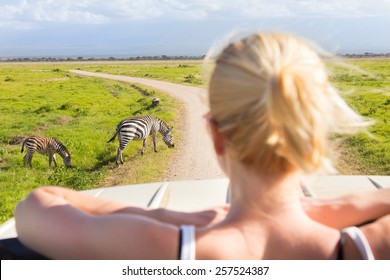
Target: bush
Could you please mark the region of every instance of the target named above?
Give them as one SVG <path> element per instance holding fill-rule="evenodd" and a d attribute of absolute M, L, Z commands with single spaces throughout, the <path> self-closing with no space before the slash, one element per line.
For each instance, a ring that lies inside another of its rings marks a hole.
<path fill-rule="evenodd" d="M 50 106 L 47 105 L 43 106 L 42 106 L 33 112 L 37 114 L 44 113 L 52 111 L 52 108 Z"/>
<path fill-rule="evenodd" d="M 13 77 L 7 76 L 6 76 L 4 80 L 6 82 L 13 82 L 16 80 L 12 78 Z"/>

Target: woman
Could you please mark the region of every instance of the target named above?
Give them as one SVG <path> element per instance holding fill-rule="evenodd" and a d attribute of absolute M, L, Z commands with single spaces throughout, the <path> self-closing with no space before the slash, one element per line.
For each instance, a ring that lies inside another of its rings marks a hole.
<path fill-rule="evenodd" d="M 300 185 L 303 174 L 331 168 L 326 157 L 326 134 L 332 130 L 339 131 L 364 126 L 364 121 L 348 107 L 329 84 L 324 65 L 315 50 L 302 40 L 291 35 L 275 33 L 259 33 L 228 44 L 215 58 L 209 56 L 208 61 L 215 61 L 208 86 L 210 111 L 206 118 L 217 157 L 222 168 L 231 181 L 231 206 L 195 213 L 181 213 L 162 209 L 152 210 L 136 208 L 102 199 L 89 197 L 67 189 L 49 187 L 37 189 L 18 205 L 15 212 L 16 226 L 20 240 L 29 247 L 51 258 L 80 259 L 283 259 L 390 258 L 390 189 L 362 195 L 354 195 L 327 201 L 302 199 Z M 364 223 L 360 228 L 352 227 Z"/>

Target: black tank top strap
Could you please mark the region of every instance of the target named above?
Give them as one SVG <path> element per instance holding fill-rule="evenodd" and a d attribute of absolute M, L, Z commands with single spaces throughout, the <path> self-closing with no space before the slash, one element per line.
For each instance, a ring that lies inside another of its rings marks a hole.
<path fill-rule="evenodd" d="M 337 260 L 344 260 L 344 248 L 346 240 L 346 233 L 344 232 L 340 232 L 340 240 L 338 246 L 337 256 Z"/>

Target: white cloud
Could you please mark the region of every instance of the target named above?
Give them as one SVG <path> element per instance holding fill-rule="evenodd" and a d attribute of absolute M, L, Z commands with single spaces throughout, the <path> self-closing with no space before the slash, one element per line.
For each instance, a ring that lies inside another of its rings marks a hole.
<path fill-rule="evenodd" d="M 243 19 L 265 17 L 265 18 L 286 17 L 324 16 L 351 17 L 379 16 L 390 15 L 390 0 L 373 0 L 369 1 L 365 0 L 272 0 L 195 0 L 190 1 L 184 0 L 165 0 L 159 1 L 152 1 L 154 5 L 164 11 L 164 15 L 175 16 L 173 17 L 183 18 L 192 12 L 195 13 L 203 12 L 205 18 L 239 18 Z"/>
<path fill-rule="evenodd" d="M 298 16 L 330 16 L 345 17 L 368 16 L 372 16 L 366 13 L 366 10 L 362 8 L 365 4 L 365 1 L 357 0 L 329 0 L 325 1 L 317 0 L 297 0 L 293 1 L 289 1 L 290 3 L 288 6 L 292 13 Z M 383 2 L 383 0 L 378 1 L 374 0 L 370 3 L 379 2 Z"/>
<path fill-rule="evenodd" d="M 102 24 L 115 21 L 125 21 L 155 19 L 172 20 L 231 19 L 245 19 L 318 16 L 329 17 L 358 17 L 381 16 L 390 16 L 390 0 L 297 0 L 190 0 L 110 0 L 106 1 L 94 0 L 21 0 L 17 2 L 4 0 L 0 5 L 0 27 L 11 24 L 20 23 L 18 25 L 48 22 L 67 22 L 89 24 Z"/>
<path fill-rule="evenodd" d="M 154 5 L 156 1 L 152 0 L 112 0 L 101 4 L 102 8 L 106 10 L 113 18 L 127 20 L 141 20 L 163 16 L 163 14 L 159 6 L 160 5 Z"/>
<path fill-rule="evenodd" d="M 26 1 L 22 1 L 20 4 L 16 5 L 4 5 L 0 6 L 0 16 L 1 20 L 10 20 L 23 13 L 24 3 Z"/>
<path fill-rule="evenodd" d="M 363 0 L 275 0 L 271 1 L 267 0 L 214 0 L 213 2 L 221 14 L 226 13 L 231 17 L 242 18 L 246 16 L 252 18 L 264 17 L 268 18 L 292 16 L 296 17 L 315 16 L 322 16 L 327 17 L 331 16 L 342 17 L 357 17 L 390 15 L 390 0 L 373 0 L 369 1 Z M 191 1 L 191 3 L 198 2 L 198 1 Z M 204 4 L 204 1 L 199 1 Z"/>
<path fill-rule="evenodd" d="M 0 26 L 10 26 L 16 28 L 22 27 L 27 25 L 32 27 L 35 23 L 50 22 L 66 22 L 96 24 L 106 23 L 111 20 L 93 7 L 97 7 L 97 1 L 83 0 L 34 0 L 30 1 L 22 0 L 15 4 L 0 5 Z"/>
<path fill-rule="evenodd" d="M 106 23 L 110 21 L 110 19 L 102 15 L 97 14 L 86 11 L 80 11 L 65 9 L 57 9 L 49 11 L 40 7 L 39 7 L 30 12 L 34 20 L 41 22 L 67 22 L 78 23 L 99 24 Z"/>
<path fill-rule="evenodd" d="M 110 21 L 110 19 L 91 6 L 97 1 L 79 0 L 37 0 L 30 2 L 28 9 L 26 9 L 26 16 L 31 15 L 34 19 L 38 21 L 51 22 L 64 22 L 96 24 L 106 23 Z"/>

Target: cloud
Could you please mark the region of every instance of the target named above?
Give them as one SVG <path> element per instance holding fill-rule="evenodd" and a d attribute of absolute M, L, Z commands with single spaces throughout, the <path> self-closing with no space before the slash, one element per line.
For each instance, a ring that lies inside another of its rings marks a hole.
<path fill-rule="evenodd" d="M 66 22 L 75 23 L 98 24 L 106 23 L 110 21 L 110 19 L 100 12 L 99 9 L 93 9 L 97 1 L 81 0 L 35 0 L 29 1 L 23 0 L 16 4 L 0 4 L 0 26 L 4 26 L 16 28 L 23 28 L 26 26 L 32 27 L 44 22 Z"/>
<path fill-rule="evenodd" d="M 337 0 L 330 0 L 326 1 L 316 0 L 294 0 L 286 2 L 286 1 L 281 0 L 278 2 L 284 2 L 291 12 L 297 16 L 313 16 L 342 17 L 346 18 L 351 17 L 368 17 L 380 15 L 384 15 L 384 11 L 388 11 L 390 7 L 390 0 L 373 0 L 369 1 L 357 0 L 345 0 L 341 1 Z"/>
<path fill-rule="evenodd" d="M 0 17 L 3 21 L 6 20 L 11 20 L 19 15 L 23 13 L 23 3 L 22 3 L 18 5 L 4 5 L 0 6 Z M 22 2 L 24 2 L 23 0 Z"/>
<path fill-rule="evenodd" d="M 220 14 L 225 14 L 235 18 L 243 18 L 247 17 L 251 18 L 266 17 L 264 18 L 286 17 L 306 17 L 310 16 L 331 17 L 355 17 L 378 16 L 390 15 L 390 0 L 373 0 L 369 1 L 361 0 L 329 0 L 325 1 L 321 0 L 275 0 L 271 1 L 265 0 L 214 0 L 212 2 Z M 191 3 L 198 2 L 202 2 L 203 8 L 207 7 L 205 1 L 191 1 Z"/>
<path fill-rule="evenodd" d="M 148 1 L 162 11 L 162 16 L 184 19 L 188 16 L 191 18 L 191 13 L 198 14 L 202 14 L 205 19 L 213 19 L 217 18 L 234 19 L 274 18 L 293 17 L 309 17 L 313 16 L 322 17 L 358 17 L 381 16 L 390 15 L 390 0 L 373 0 L 369 1 L 363 0 L 325 0 L 275 0 L 271 1 L 267 0 L 194 0 L 190 1 L 184 0 L 164 0 L 160 1 Z"/>
<path fill-rule="evenodd" d="M 156 5 L 156 1 L 152 0 L 142 0 L 144 1 L 136 0 L 114 0 L 107 3 L 102 4 L 106 10 L 109 11 L 113 18 L 124 20 L 142 20 L 159 17 L 163 15 L 160 5 Z"/>
<path fill-rule="evenodd" d="M 110 19 L 102 15 L 97 14 L 87 11 L 78 11 L 63 9 L 58 9 L 50 11 L 40 8 L 36 8 L 31 14 L 33 19 L 39 22 L 62 22 L 81 23 L 94 24 L 98 24 L 109 23 Z"/>
<path fill-rule="evenodd" d="M 47 22 L 90 24 L 105 24 L 113 22 L 126 22 L 148 20 L 199 20 L 238 19 L 247 20 L 263 18 L 304 17 L 359 17 L 390 16 L 390 0 L 329 0 L 325 1 L 321 0 L 194 0 L 112 0 L 105 1 L 91 0 L 20 0 L 16 3 L 10 0 L 4 0 L 0 5 L 0 26 L 13 26 L 18 27 L 38 25 Z"/>

